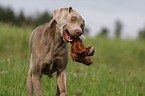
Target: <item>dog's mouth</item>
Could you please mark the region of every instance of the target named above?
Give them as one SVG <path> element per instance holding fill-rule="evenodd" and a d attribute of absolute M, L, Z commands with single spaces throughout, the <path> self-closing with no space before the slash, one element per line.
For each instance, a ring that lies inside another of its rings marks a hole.
<path fill-rule="evenodd" d="M 69 32 L 68 30 L 64 30 L 63 36 L 66 42 L 70 42 L 73 41 L 72 37 Z"/>

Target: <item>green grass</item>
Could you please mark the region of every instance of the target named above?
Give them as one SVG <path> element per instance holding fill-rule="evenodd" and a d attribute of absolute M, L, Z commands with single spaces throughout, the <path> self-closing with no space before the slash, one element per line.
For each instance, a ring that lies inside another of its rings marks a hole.
<path fill-rule="evenodd" d="M 87 38 L 84 43 L 87 47 L 91 45 L 95 47 L 96 53 L 93 59 L 94 63 L 88 67 L 82 64 L 74 62 L 70 57 L 69 64 L 67 70 L 67 89 L 69 96 L 75 96 L 73 95 L 80 96 L 145 96 L 145 41 L 139 40 L 134 41 L 130 40 L 111 39 L 107 39 L 98 37 L 93 39 Z M 28 43 L 30 34 L 33 30 L 33 29 L 27 26 L 21 28 L 14 26 L 6 24 L 0 23 L 0 87 L 1 85 L 0 92 L 0 96 L 27 96 L 26 85 L 27 74 L 29 67 L 30 54 L 29 47 Z M 43 76 L 42 81 L 43 90 L 44 96 L 54 96 L 56 91 L 56 77 L 51 79 L 46 76 Z"/>

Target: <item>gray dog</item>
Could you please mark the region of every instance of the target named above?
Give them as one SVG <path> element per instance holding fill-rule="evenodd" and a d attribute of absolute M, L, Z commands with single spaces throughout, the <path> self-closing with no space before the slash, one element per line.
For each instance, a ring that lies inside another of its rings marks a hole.
<path fill-rule="evenodd" d="M 62 8 L 54 11 L 53 14 L 53 18 L 50 22 L 38 27 L 32 32 L 29 43 L 31 54 L 30 67 L 27 80 L 27 86 L 28 96 L 32 96 L 33 92 L 33 88 L 34 88 L 36 96 L 43 96 L 41 84 L 41 78 L 43 74 L 52 77 L 56 74 L 57 74 L 57 91 L 56 96 L 67 96 L 66 83 L 66 69 L 68 62 L 68 47 L 67 43 L 71 41 L 72 41 L 71 36 L 81 36 L 84 32 L 84 21 L 80 15 L 74 10 L 70 7 L 68 8 Z"/>

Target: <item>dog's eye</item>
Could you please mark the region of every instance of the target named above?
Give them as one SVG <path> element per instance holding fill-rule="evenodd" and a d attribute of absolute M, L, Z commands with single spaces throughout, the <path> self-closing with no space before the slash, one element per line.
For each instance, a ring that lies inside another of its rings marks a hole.
<path fill-rule="evenodd" d="M 76 19 L 77 18 L 73 17 L 72 16 L 71 21 L 75 21 Z"/>

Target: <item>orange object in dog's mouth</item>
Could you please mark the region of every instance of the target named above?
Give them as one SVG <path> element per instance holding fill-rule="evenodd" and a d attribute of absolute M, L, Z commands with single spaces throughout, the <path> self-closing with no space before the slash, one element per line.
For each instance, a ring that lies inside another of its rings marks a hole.
<path fill-rule="evenodd" d="M 68 30 L 64 30 L 64 34 L 63 35 L 65 36 L 63 36 L 66 42 L 71 42 L 73 40 L 71 36 L 70 35 Z"/>

